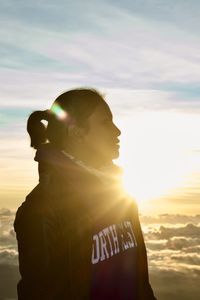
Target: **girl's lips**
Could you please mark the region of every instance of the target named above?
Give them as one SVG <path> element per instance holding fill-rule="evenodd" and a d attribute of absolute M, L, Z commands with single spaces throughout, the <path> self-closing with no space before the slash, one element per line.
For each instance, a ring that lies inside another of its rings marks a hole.
<path fill-rule="evenodd" d="M 116 147 L 119 148 L 120 146 L 120 140 L 118 139 L 113 139 L 115 140 L 110 140 L 110 145 L 112 145 L 112 147 Z"/>
<path fill-rule="evenodd" d="M 118 140 L 116 140 L 114 144 L 115 146 L 115 147 L 119 148 L 120 146 L 120 141 Z"/>
<path fill-rule="evenodd" d="M 118 145 L 120 144 L 120 140 L 118 138 L 115 143 Z"/>

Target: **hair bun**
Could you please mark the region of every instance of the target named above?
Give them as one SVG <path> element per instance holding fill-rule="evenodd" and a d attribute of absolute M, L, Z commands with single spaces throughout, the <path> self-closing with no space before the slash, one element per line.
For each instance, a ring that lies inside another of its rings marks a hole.
<path fill-rule="evenodd" d="M 36 150 L 43 142 L 44 144 L 47 140 L 46 135 L 46 128 L 44 124 L 40 121 L 44 120 L 48 121 L 49 119 L 49 114 L 48 110 L 43 110 L 45 111 L 35 111 L 29 116 L 27 124 L 27 130 L 30 136 L 31 140 L 31 147 L 35 148 Z"/>

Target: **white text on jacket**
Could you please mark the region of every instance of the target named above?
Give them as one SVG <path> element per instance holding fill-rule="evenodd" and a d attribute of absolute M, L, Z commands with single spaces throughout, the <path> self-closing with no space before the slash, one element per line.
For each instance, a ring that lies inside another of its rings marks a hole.
<path fill-rule="evenodd" d="M 108 259 L 114 255 L 131 248 L 137 247 L 137 244 L 133 229 L 132 223 L 129 221 L 123 221 L 122 223 L 116 224 L 111 225 L 105 228 L 98 233 L 94 235 L 93 236 L 92 260 L 92 264 L 96 264 L 101 261 Z"/>

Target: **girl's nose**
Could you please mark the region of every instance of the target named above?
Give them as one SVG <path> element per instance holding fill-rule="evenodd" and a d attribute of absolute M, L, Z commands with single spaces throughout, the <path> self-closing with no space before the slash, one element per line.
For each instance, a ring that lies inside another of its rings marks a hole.
<path fill-rule="evenodd" d="M 115 130 L 117 134 L 117 136 L 121 135 L 121 132 L 119 128 L 113 123 Z"/>

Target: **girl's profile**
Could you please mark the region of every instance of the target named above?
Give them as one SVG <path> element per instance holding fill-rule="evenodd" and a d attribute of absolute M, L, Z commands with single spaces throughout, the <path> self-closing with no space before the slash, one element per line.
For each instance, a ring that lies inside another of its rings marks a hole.
<path fill-rule="evenodd" d="M 156 300 L 149 282 L 146 251 L 135 202 L 123 191 L 120 183 L 121 169 L 112 162 L 119 156 L 119 137 L 121 133 L 113 122 L 111 110 L 101 94 L 97 90 L 84 88 L 70 90 L 60 95 L 53 103 L 50 109 L 43 111 L 35 111 L 28 117 L 27 130 L 30 136 L 31 146 L 36 150 L 35 161 L 38 162 L 39 184 L 27 195 L 26 199 L 18 209 L 14 224 L 18 243 L 19 259 L 19 266 L 21 277 L 17 287 L 19 300 L 80 300 L 84 299 L 97 300 Z"/>

